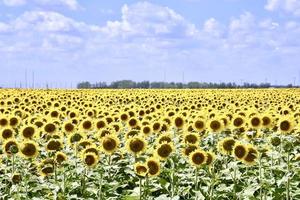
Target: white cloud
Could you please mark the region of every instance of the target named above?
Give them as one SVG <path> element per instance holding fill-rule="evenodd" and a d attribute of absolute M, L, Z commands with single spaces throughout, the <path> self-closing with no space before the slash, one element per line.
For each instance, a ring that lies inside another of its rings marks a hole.
<path fill-rule="evenodd" d="M 173 10 L 169 8 L 156 5 L 146 2 L 140 2 L 129 6 L 125 4 L 122 8 L 122 19 L 119 21 L 108 21 L 106 27 L 103 27 L 103 31 L 113 37 L 115 36 L 128 37 L 130 36 L 143 37 L 159 36 L 164 37 L 186 37 L 195 35 L 197 31 L 194 25 L 186 21 L 182 16 L 178 14 Z"/>
<path fill-rule="evenodd" d="M 268 0 L 267 4 L 265 5 L 265 9 L 269 10 L 270 11 L 277 11 L 282 10 L 288 13 L 290 13 L 296 16 L 300 16 L 300 0 Z"/>
<path fill-rule="evenodd" d="M 2 0 L 5 5 L 10 6 L 22 6 L 26 4 L 32 4 L 42 6 L 63 6 L 68 8 L 72 10 L 76 10 L 80 7 L 78 2 L 76 1 L 78 0 L 34 0 L 30 1 L 26 0 Z"/>
<path fill-rule="evenodd" d="M 3 3 L 8 6 L 20 6 L 26 4 L 26 0 L 3 0 Z"/>
<path fill-rule="evenodd" d="M 264 77 L 271 71 L 273 66 L 283 67 L 275 71 L 280 75 L 285 67 L 296 68 L 300 60 L 296 56 L 300 49 L 300 26 L 298 21 L 278 22 L 271 19 L 260 19 L 248 12 L 244 13 L 229 20 L 228 24 L 222 23 L 214 18 L 209 18 L 198 26 L 190 22 L 170 8 L 145 2 L 138 3 L 123 6 L 121 12 L 121 19 L 114 21 L 109 21 L 102 27 L 77 21 L 56 12 L 36 11 L 26 12 L 10 22 L 0 23 L 0 49 L 1 55 L 8 64 L 2 64 L 8 68 L 13 66 L 17 69 L 24 65 L 40 67 L 49 74 L 54 74 L 58 77 L 63 75 L 57 74 L 58 69 L 67 71 L 70 77 L 80 77 L 77 79 L 99 80 L 99 70 L 102 77 L 109 77 L 113 79 L 130 78 L 135 79 L 140 75 L 145 79 L 159 79 L 158 74 L 164 69 L 168 72 L 167 77 L 176 77 L 180 79 L 182 71 L 186 71 L 186 76 L 198 80 L 219 81 L 215 74 L 221 74 L 232 78 L 232 72 L 236 78 L 247 74 L 251 78 L 256 79 L 260 76 Z M 51 73 L 46 70 L 47 67 L 55 69 Z M 254 71 L 257 77 L 250 76 Z"/>

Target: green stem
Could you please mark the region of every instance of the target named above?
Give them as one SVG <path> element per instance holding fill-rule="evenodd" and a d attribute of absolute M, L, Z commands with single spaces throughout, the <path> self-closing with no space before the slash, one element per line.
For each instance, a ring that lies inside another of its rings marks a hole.
<path fill-rule="evenodd" d="M 287 173 L 288 171 L 288 176 L 286 188 L 286 200 L 290 200 L 290 176 L 289 178 L 290 170 L 290 162 L 289 153 L 288 151 L 287 158 L 287 171 L 288 169 Z"/>
<path fill-rule="evenodd" d="M 82 178 L 82 190 L 81 194 L 82 192 L 82 197 L 84 197 L 85 190 L 86 184 L 86 179 L 85 181 L 87 170 L 85 167 L 84 172 Z"/>
<path fill-rule="evenodd" d="M 142 179 L 143 178 L 139 177 L 139 191 L 140 189 L 139 193 L 140 195 L 139 199 L 142 200 Z"/>
<path fill-rule="evenodd" d="M 262 177 L 263 177 L 262 174 L 262 157 L 260 154 L 259 163 L 259 175 L 260 189 L 260 200 L 263 200 L 263 192 Z"/>
<path fill-rule="evenodd" d="M 15 156 L 16 155 L 12 154 L 12 174 L 14 174 L 15 168 Z"/>
<path fill-rule="evenodd" d="M 99 200 L 103 199 L 102 198 L 102 185 L 103 175 L 102 171 L 100 171 L 100 175 L 99 186 L 99 196 L 98 194 Z"/>
<path fill-rule="evenodd" d="M 65 186 L 66 183 L 65 178 L 65 169 L 63 166 L 63 196 L 65 197 L 66 184 Z"/>
<path fill-rule="evenodd" d="M 209 191 L 210 200 L 213 200 L 213 194 L 214 190 L 215 178 L 214 165 L 212 162 L 211 173 L 211 180 L 210 184 Z"/>
<path fill-rule="evenodd" d="M 233 175 L 234 189 L 233 187 L 234 191 L 234 199 L 238 199 L 237 196 L 237 190 L 236 192 L 237 187 L 236 174 L 237 167 L 235 165 L 234 170 L 234 177 Z"/>
<path fill-rule="evenodd" d="M 108 177 L 110 181 L 111 175 L 111 155 L 109 155 L 108 164 L 109 168 L 108 169 Z"/>

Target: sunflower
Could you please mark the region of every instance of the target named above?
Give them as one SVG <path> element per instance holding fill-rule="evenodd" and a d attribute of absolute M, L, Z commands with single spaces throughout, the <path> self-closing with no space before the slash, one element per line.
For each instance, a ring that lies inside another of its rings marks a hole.
<path fill-rule="evenodd" d="M 46 150 L 49 151 L 56 151 L 60 150 L 63 146 L 62 141 L 59 139 L 51 139 L 47 142 L 46 146 Z"/>
<path fill-rule="evenodd" d="M 38 169 L 39 173 L 42 177 L 46 177 L 51 175 L 54 174 L 54 161 L 51 159 L 44 159 L 46 160 L 42 160 L 40 164 L 38 165 Z"/>
<path fill-rule="evenodd" d="M 71 122 L 73 121 L 68 121 L 64 122 L 64 124 L 62 125 L 62 129 L 67 135 L 72 133 L 76 130 L 75 125 Z"/>
<path fill-rule="evenodd" d="M 195 145 L 199 144 L 200 139 L 199 134 L 195 133 L 196 132 L 192 132 L 190 133 L 185 133 L 183 137 L 183 141 L 186 143 L 191 144 L 195 144 Z"/>
<path fill-rule="evenodd" d="M 138 136 L 133 136 L 135 137 L 129 138 L 126 142 L 126 147 L 129 152 L 135 155 L 136 155 L 140 154 L 144 152 L 147 146 L 147 144 L 146 140 L 142 137 Z"/>
<path fill-rule="evenodd" d="M 89 153 L 92 153 L 98 156 L 99 156 L 99 151 L 97 147 L 95 147 L 97 146 L 93 144 L 93 145 L 88 146 L 82 151 L 82 155 Z"/>
<path fill-rule="evenodd" d="M 278 128 L 281 133 L 290 133 L 294 128 L 294 122 L 291 118 L 285 117 L 281 118 L 278 122 Z"/>
<path fill-rule="evenodd" d="M 151 135 L 152 131 L 152 130 L 151 126 L 147 125 L 143 126 L 141 129 L 141 133 L 142 131 L 143 135 L 147 136 Z"/>
<path fill-rule="evenodd" d="M 39 148 L 37 143 L 31 140 L 27 140 L 29 141 L 23 141 L 20 146 L 20 152 L 21 156 L 23 156 L 25 158 L 34 158 L 38 156 L 39 152 Z"/>
<path fill-rule="evenodd" d="M 15 173 L 13 174 L 11 179 L 12 183 L 17 184 L 18 184 L 22 181 L 22 177 L 20 173 Z"/>
<path fill-rule="evenodd" d="M 44 125 L 42 130 L 47 134 L 53 135 L 54 134 L 57 132 L 57 128 L 55 123 L 53 122 L 49 122 Z"/>
<path fill-rule="evenodd" d="M 188 146 L 184 147 L 182 151 L 183 155 L 188 157 L 190 154 L 191 153 L 196 150 L 198 149 L 197 145 L 194 145 L 188 144 Z"/>
<path fill-rule="evenodd" d="M 139 131 L 135 130 L 131 130 L 127 132 L 126 132 L 125 136 L 126 140 L 132 137 L 139 135 Z"/>
<path fill-rule="evenodd" d="M 215 158 L 216 157 L 214 153 L 209 151 L 210 152 L 206 152 L 207 159 L 206 160 L 206 164 L 205 162 L 206 165 L 210 165 L 214 162 Z"/>
<path fill-rule="evenodd" d="M 158 144 L 161 144 L 165 142 L 172 142 L 172 137 L 170 133 L 164 133 L 160 135 L 159 136 L 156 140 L 157 145 Z"/>
<path fill-rule="evenodd" d="M 258 157 L 258 152 L 252 145 L 248 145 L 247 150 L 248 148 L 248 152 L 247 155 L 243 158 L 243 162 L 248 165 L 254 165 L 256 161 L 256 160 Z"/>
<path fill-rule="evenodd" d="M 11 116 L 9 119 L 9 124 L 12 128 L 16 128 L 20 123 L 20 118 L 16 116 Z"/>
<path fill-rule="evenodd" d="M 3 127 L 8 126 L 9 125 L 9 121 L 7 117 L 3 116 L 0 116 L 0 128 Z"/>
<path fill-rule="evenodd" d="M 57 153 L 56 151 L 55 158 L 54 159 L 57 164 L 61 164 L 67 160 L 67 155 L 65 153 L 58 151 Z"/>
<path fill-rule="evenodd" d="M 7 127 L 9 128 L 3 128 L 1 131 L 0 129 L 1 133 L 1 138 L 4 140 L 10 139 L 15 137 L 14 136 L 15 131 L 11 128 Z"/>
<path fill-rule="evenodd" d="M 148 175 L 151 177 L 158 176 L 160 173 L 160 163 L 158 159 L 154 157 L 151 157 L 146 160 L 146 165 L 148 169 Z"/>
<path fill-rule="evenodd" d="M 263 115 L 261 119 L 262 119 L 262 126 L 265 128 L 271 128 L 272 126 L 273 121 L 271 116 L 267 115 Z"/>
<path fill-rule="evenodd" d="M 239 160 L 243 160 L 248 154 L 248 150 L 247 146 L 238 142 L 234 145 L 232 153 L 235 158 Z"/>
<path fill-rule="evenodd" d="M 85 131 L 91 131 L 93 128 L 93 121 L 89 119 L 86 119 L 82 121 L 79 127 L 80 127 L 80 130 Z"/>
<path fill-rule="evenodd" d="M 91 168 L 95 167 L 98 163 L 99 161 L 99 157 L 93 153 L 86 153 L 84 154 L 83 154 L 82 158 L 83 162 L 87 167 Z"/>
<path fill-rule="evenodd" d="M 210 120 L 208 124 L 209 129 L 210 131 L 215 133 L 220 132 L 223 130 L 223 121 L 220 120 L 216 118 L 214 118 Z"/>
<path fill-rule="evenodd" d="M 127 113 L 122 113 L 120 116 L 121 121 L 126 122 L 128 121 L 129 117 Z"/>
<path fill-rule="evenodd" d="M 35 127 L 33 126 L 24 126 L 21 130 L 20 132 L 21 136 L 25 139 L 33 139 L 36 135 L 37 131 Z"/>
<path fill-rule="evenodd" d="M 154 122 L 152 125 L 152 129 L 154 133 L 158 133 L 161 129 L 161 123 L 159 122 Z"/>
<path fill-rule="evenodd" d="M 72 146 L 72 145 L 77 143 L 83 139 L 84 139 L 84 135 L 83 134 L 74 132 L 75 133 L 70 134 L 68 140 L 69 145 Z"/>
<path fill-rule="evenodd" d="M 104 120 L 100 120 L 102 119 L 98 120 L 94 122 L 95 124 L 95 126 L 97 130 L 101 130 L 107 127 L 107 122 Z"/>
<path fill-rule="evenodd" d="M 171 142 L 167 143 L 168 142 L 164 142 L 160 144 L 159 144 L 156 149 L 156 154 L 159 159 L 160 157 L 160 160 L 166 160 L 171 154 L 174 150 L 174 146 Z"/>
<path fill-rule="evenodd" d="M 129 119 L 128 122 L 128 126 L 132 128 L 136 128 L 138 125 L 138 120 L 135 118 L 133 117 Z"/>
<path fill-rule="evenodd" d="M 120 143 L 120 142 L 119 138 L 115 135 L 113 134 L 109 134 L 111 135 L 107 135 L 102 138 L 101 141 L 102 150 L 103 150 L 105 154 L 110 155 L 112 154 L 117 150 Z"/>
<path fill-rule="evenodd" d="M 255 129 L 259 129 L 262 125 L 262 121 L 260 117 L 258 116 L 254 116 L 256 115 L 252 116 L 249 120 L 248 125 L 249 123 L 250 128 Z"/>
<path fill-rule="evenodd" d="M 191 164 L 196 167 L 199 167 L 206 163 L 207 159 L 207 155 L 205 151 L 199 149 L 197 150 L 196 150 L 190 153 L 189 158 Z"/>
<path fill-rule="evenodd" d="M 230 155 L 232 152 L 234 146 L 236 142 L 233 138 L 229 137 L 230 138 L 225 138 L 218 143 L 218 148 L 219 152 L 220 152 L 225 155 Z"/>
<path fill-rule="evenodd" d="M 244 117 L 240 115 L 237 115 L 233 117 L 232 122 L 232 127 L 235 128 L 242 128 L 245 123 L 245 121 Z"/>
<path fill-rule="evenodd" d="M 185 121 L 183 117 L 181 116 L 175 116 L 174 119 L 174 124 L 176 128 L 181 129 L 184 127 L 185 123 Z"/>
<path fill-rule="evenodd" d="M 18 142 L 14 139 L 8 139 L 7 141 L 6 139 L 2 145 L 2 149 L 3 147 L 4 151 L 7 155 L 12 155 L 10 154 L 17 153 L 19 150 L 19 146 Z"/>
<path fill-rule="evenodd" d="M 148 172 L 148 168 L 146 164 L 144 163 L 138 162 L 134 164 L 134 169 L 135 173 L 139 176 L 145 177 L 146 176 Z"/>
<path fill-rule="evenodd" d="M 192 126 L 195 131 L 202 132 L 204 129 L 205 131 L 205 120 L 203 119 L 198 119 L 194 121 Z"/>
<path fill-rule="evenodd" d="M 89 145 L 90 147 L 93 143 L 94 142 L 90 139 L 83 139 L 79 141 L 78 144 L 78 150 L 80 151 L 88 147 Z"/>

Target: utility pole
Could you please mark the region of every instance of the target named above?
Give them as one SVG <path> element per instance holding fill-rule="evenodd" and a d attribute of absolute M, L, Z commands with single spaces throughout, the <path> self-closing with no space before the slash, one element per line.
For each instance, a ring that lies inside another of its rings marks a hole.
<path fill-rule="evenodd" d="M 27 69 L 25 69 L 25 89 L 27 89 Z"/>
<path fill-rule="evenodd" d="M 34 89 L 35 85 L 35 75 L 33 70 L 32 75 L 32 89 Z"/>

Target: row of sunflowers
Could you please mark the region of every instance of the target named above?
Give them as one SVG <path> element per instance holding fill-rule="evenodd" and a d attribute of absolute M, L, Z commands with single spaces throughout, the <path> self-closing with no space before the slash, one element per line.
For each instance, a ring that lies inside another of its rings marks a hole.
<path fill-rule="evenodd" d="M 143 199 L 287 199 L 300 199 L 300 147 L 300 91 L 295 89 L 219 90 L 69 90 L 15 90 L 1 89 L 0 95 L 0 196 L 4 199 L 122 199 L 126 200 Z"/>

